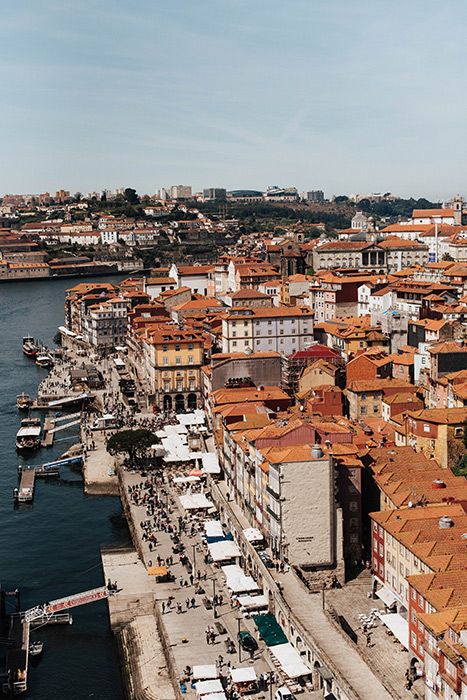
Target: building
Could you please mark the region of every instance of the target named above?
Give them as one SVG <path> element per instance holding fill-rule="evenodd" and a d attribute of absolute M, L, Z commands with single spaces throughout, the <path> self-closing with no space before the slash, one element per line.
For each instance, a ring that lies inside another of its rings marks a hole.
<path fill-rule="evenodd" d="M 256 308 L 233 309 L 223 316 L 222 323 L 222 349 L 223 353 L 255 351 L 272 351 L 287 355 L 299 350 L 303 350 L 313 342 L 313 314 L 307 307 L 290 307 L 270 308 L 254 307 Z"/>
<path fill-rule="evenodd" d="M 205 188 L 203 191 L 203 198 L 208 201 L 211 200 L 225 201 L 227 197 L 227 193 L 225 188 Z"/>
<path fill-rule="evenodd" d="M 345 392 L 348 402 L 350 419 L 356 421 L 363 420 L 367 417 L 377 416 L 382 417 L 382 403 L 385 398 L 396 393 L 409 393 L 416 394 L 417 388 L 407 382 L 398 380 L 385 378 L 386 379 L 370 379 L 352 380 L 347 386 Z"/>
<path fill-rule="evenodd" d="M 126 341 L 128 305 L 127 301 L 121 297 L 116 296 L 107 300 L 92 305 L 87 308 L 87 313 L 84 320 L 84 339 L 96 348 L 104 350 L 111 350 L 118 346 L 124 346 Z"/>
<path fill-rule="evenodd" d="M 187 185 L 175 185 L 170 187 L 170 195 L 171 199 L 176 200 L 192 199 L 192 187 Z"/>
<path fill-rule="evenodd" d="M 323 203 L 325 199 L 323 190 L 316 190 L 314 191 L 308 191 L 306 194 L 306 198 L 308 202 L 317 203 Z"/>
<path fill-rule="evenodd" d="M 188 329 L 183 330 L 171 324 L 163 323 L 147 328 L 141 340 L 145 362 L 145 370 L 150 386 L 150 397 L 152 402 L 164 411 L 174 410 L 178 413 L 188 409 L 192 410 L 202 404 L 202 387 L 201 368 L 204 362 L 205 337 Z"/>
<path fill-rule="evenodd" d="M 415 411 L 408 411 L 405 415 L 400 427 L 398 428 L 400 444 L 406 444 L 413 447 L 417 451 L 421 451 L 431 459 L 435 459 L 444 468 L 453 466 L 465 455 L 464 438 L 464 427 L 467 420 L 467 407 L 444 409 L 437 408 Z"/>
<path fill-rule="evenodd" d="M 424 265 L 428 263 L 428 246 L 417 241 L 404 240 L 397 237 L 392 237 L 377 241 L 376 235 L 371 233 L 366 235 L 370 240 L 335 240 L 316 246 L 313 251 L 314 269 L 352 268 L 361 271 L 365 270 L 373 274 L 382 274 L 398 271 L 416 265 Z"/>
<path fill-rule="evenodd" d="M 448 209 L 438 208 L 436 209 L 414 209 L 411 218 L 412 224 L 417 225 L 436 224 L 457 225 L 461 225 L 461 211 L 452 208 Z"/>

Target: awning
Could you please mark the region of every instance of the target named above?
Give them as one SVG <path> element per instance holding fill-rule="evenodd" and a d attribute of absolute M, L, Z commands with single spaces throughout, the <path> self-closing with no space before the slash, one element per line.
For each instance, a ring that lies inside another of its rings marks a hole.
<path fill-rule="evenodd" d="M 197 665 L 193 666 L 193 678 L 195 681 L 200 680 L 208 680 L 215 679 L 219 678 L 219 673 L 215 664 L 207 664 L 205 665 Z"/>
<path fill-rule="evenodd" d="M 151 576 L 162 576 L 166 575 L 168 571 L 167 567 L 163 566 L 152 566 L 147 569 L 147 574 Z"/>
<path fill-rule="evenodd" d="M 186 510 L 207 509 L 215 507 L 213 503 L 207 499 L 205 495 L 201 493 L 195 494 L 188 494 L 178 497 L 182 507 Z"/>
<path fill-rule="evenodd" d="M 202 458 L 202 465 L 203 471 L 207 474 L 219 474 L 221 470 L 219 464 L 217 455 L 213 453 L 203 453 Z"/>
<path fill-rule="evenodd" d="M 376 596 L 381 599 L 384 604 L 388 607 L 391 607 L 397 600 L 393 593 L 385 586 L 376 591 Z"/>
<path fill-rule="evenodd" d="M 205 521 L 203 525 L 208 542 L 213 542 L 223 540 L 225 536 L 221 523 L 217 520 L 211 520 L 209 521 Z"/>
<path fill-rule="evenodd" d="M 256 680 L 257 676 L 254 667 L 242 667 L 240 668 L 231 668 L 230 673 L 233 683 L 238 683 L 251 682 Z"/>
<path fill-rule="evenodd" d="M 325 666 L 320 666 L 316 667 L 316 670 L 323 679 L 324 680 L 329 681 L 333 679 L 333 675 L 329 669 Z"/>
<path fill-rule="evenodd" d="M 290 678 L 297 678 L 312 673 L 312 669 L 307 666 L 302 660 L 296 649 L 289 643 L 275 645 L 270 647 L 270 651 L 279 663 L 285 674 Z"/>
<path fill-rule="evenodd" d="M 221 566 L 222 570 L 226 578 L 226 586 L 234 593 L 246 593 L 260 590 L 257 584 L 251 576 L 247 576 L 238 565 L 231 565 L 227 566 Z"/>
<path fill-rule="evenodd" d="M 241 552 L 236 543 L 231 540 L 224 540 L 222 541 L 209 543 L 208 546 L 209 552 L 214 562 L 229 560 L 241 557 Z"/>
<path fill-rule="evenodd" d="M 383 614 L 379 613 L 378 616 L 404 647 L 407 651 L 409 647 L 409 628 L 408 623 L 400 614 L 396 613 Z"/>
<path fill-rule="evenodd" d="M 183 477 L 175 477 L 173 478 L 173 482 L 177 484 L 182 483 L 196 483 L 200 481 L 200 478 L 195 476 L 187 476 Z"/>
<path fill-rule="evenodd" d="M 243 533 L 248 542 L 256 542 L 263 541 L 264 539 L 263 535 L 261 533 L 258 529 L 253 527 L 250 527 L 243 530 Z"/>
<path fill-rule="evenodd" d="M 226 696 L 224 692 L 216 692 L 214 693 L 210 693 L 203 695 L 203 700 L 226 700 Z"/>
<path fill-rule="evenodd" d="M 206 695 L 210 693 L 223 693 L 223 688 L 220 680 L 216 679 L 217 680 L 207 680 L 199 681 L 195 683 L 195 689 L 198 696 L 202 696 Z"/>
<path fill-rule="evenodd" d="M 281 627 L 277 622 L 273 614 L 267 614 L 265 615 L 257 615 L 253 616 L 254 622 L 262 638 L 268 647 L 271 647 L 277 645 L 282 645 L 288 642 L 287 638 Z"/>
<path fill-rule="evenodd" d="M 237 598 L 240 607 L 246 610 L 255 610 L 268 607 L 268 598 L 264 595 L 258 595 L 252 596 L 246 595 L 242 595 Z"/>

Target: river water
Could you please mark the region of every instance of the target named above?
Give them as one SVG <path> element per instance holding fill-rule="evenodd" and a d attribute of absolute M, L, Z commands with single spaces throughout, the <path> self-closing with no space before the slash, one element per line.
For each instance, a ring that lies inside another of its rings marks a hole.
<path fill-rule="evenodd" d="M 75 280 L 0 284 L 0 582 L 6 589 L 20 587 L 22 609 L 60 597 L 90 589 L 103 584 L 99 549 L 101 545 L 125 545 L 129 543 L 128 531 L 121 512 L 120 501 L 115 497 L 88 497 L 83 494 L 81 473 L 61 469 L 61 478 L 56 482 L 37 481 L 34 505 L 24 505 L 15 510 L 12 494 L 17 484 L 17 467 L 19 463 L 40 464 L 58 457 L 77 439 L 76 427 L 58 434 L 59 438 L 52 448 L 42 449 L 24 462 L 15 452 L 15 437 L 20 418 L 15 403 L 16 395 L 24 391 L 35 397 L 39 381 L 47 372 L 36 367 L 33 361 L 23 355 L 20 345 L 23 335 L 31 334 L 50 346 L 58 325 L 63 323 L 64 290 L 74 285 Z M 100 700 L 118 700 L 123 697 L 116 647 L 109 627 L 107 603 L 103 601 L 76 608 L 73 612 L 74 625 L 41 628 L 32 636 L 45 642 L 44 651 L 38 662 L 30 665 L 28 698 L 43 700 L 96 698 Z"/>

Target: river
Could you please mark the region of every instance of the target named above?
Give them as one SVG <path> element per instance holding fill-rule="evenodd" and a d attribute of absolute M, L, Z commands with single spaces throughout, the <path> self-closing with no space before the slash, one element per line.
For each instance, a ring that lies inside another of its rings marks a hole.
<path fill-rule="evenodd" d="M 17 482 L 17 465 L 23 461 L 15 452 L 15 435 L 21 418 L 15 406 L 16 395 L 24 391 L 35 397 L 39 381 L 47 372 L 36 367 L 33 361 L 21 354 L 21 342 L 23 335 L 31 334 L 50 346 L 57 327 L 63 323 L 64 291 L 82 279 L 0 284 L 0 468 L 1 478 L 0 501 L 0 547 L 1 557 L 0 580 L 4 588 L 20 588 L 22 609 L 60 597 L 92 588 L 103 584 L 99 549 L 101 545 L 125 545 L 129 543 L 129 535 L 118 497 L 88 497 L 83 494 L 81 474 L 64 469 L 58 482 L 37 482 L 34 504 L 15 509 L 12 494 Z M 38 662 L 30 666 L 28 698 L 41 700 L 97 698 L 101 700 L 118 700 L 123 697 L 116 647 L 109 625 L 107 603 L 103 601 L 78 608 L 73 611 L 74 625 L 41 628 L 32 636 L 45 642 L 44 651 Z M 73 428 L 69 433 L 61 433 L 53 448 L 43 449 L 27 460 L 27 464 L 39 464 L 56 458 L 73 444 Z M 114 281 L 107 276 L 104 281 Z"/>

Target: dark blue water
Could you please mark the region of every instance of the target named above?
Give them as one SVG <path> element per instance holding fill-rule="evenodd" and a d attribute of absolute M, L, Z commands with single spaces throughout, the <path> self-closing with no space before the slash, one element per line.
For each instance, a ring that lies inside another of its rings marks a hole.
<path fill-rule="evenodd" d="M 129 539 L 125 521 L 122 517 L 119 499 L 114 497 L 88 497 L 83 494 L 81 474 L 62 469 L 60 482 L 37 482 L 34 504 L 14 509 L 12 493 L 17 483 L 17 465 L 22 461 L 15 452 L 15 437 L 20 418 L 15 403 L 16 395 L 24 391 L 35 397 L 38 383 L 45 373 L 21 352 L 22 335 L 30 334 L 50 345 L 58 325 L 63 323 L 64 291 L 75 283 L 72 279 L 59 281 L 0 284 L 0 579 L 2 585 L 8 588 L 20 587 L 22 610 L 37 604 L 99 586 L 103 583 L 99 549 L 101 545 L 127 544 Z M 28 697 L 40 700 L 97 698 L 102 700 L 122 698 L 120 671 L 114 641 L 109 626 L 106 601 L 77 608 L 73 611 L 74 625 L 41 628 L 34 636 L 45 642 L 44 652 L 37 665 L 30 667 Z M 59 434 L 60 438 L 69 437 L 48 449 L 42 449 L 25 463 L 38 464 L 57 458 L 75 441 L 72 430 Z"/>

